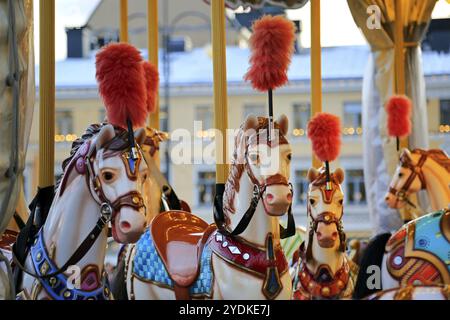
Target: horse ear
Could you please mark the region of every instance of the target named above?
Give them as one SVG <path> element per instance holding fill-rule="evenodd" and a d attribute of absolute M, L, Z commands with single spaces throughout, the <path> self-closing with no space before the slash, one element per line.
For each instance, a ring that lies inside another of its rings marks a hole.
<path fill-rule="evenodd" d="M 138 145 L 142 145 L 145 141 L 146 137 L 146 130 L 144 128 L 140 128 L 136 130 L 135 129 L 134 136 Z"/>
<path fill-rule="evenodd" d="M 96 144 L 97 150 L 101 149 L 104 144 L 112 140 L 115 136 L 115 131 L 113 126 L 109 124 L 107 125 L 103 126 L 98 135 L 98 137 L 96 140 Z"/>
<path fill-rule="evenodd" d="M 280 131 L 284 136 L 287 135 L 289 126 L 289 122 L 287 116 L 283 114 L 283 115 L 280 116 L 277 121 L 278 125 L 279 125 Z"/>
<path fill-rule="evenodd" d="M 319 175 L 319 171 L 313 167 L 308 170 L 308 172 L 307 177 L 309 181 L 309 182 L 313 182 L 318 176 Z"/>
<path fill-rule="evenodd" d="M 406 156 L 410 159 L 412 158 L 410 150 L 406 148 L 403 148 L 401 154 L 401 156 Z"/>
<path fill-rule="evenodd" d="M 341 168 L 337 168 L 334 172 L 335 173 L 333 173 L 340 185 L 341 184 L 342 184 L 344 180 L 345 175 L 343 170 Z"/>
<path fill-rule="evenodd" d="M 244 124 L 244 130 L 254 129 L 256 128 L 258 124 L 258 120 L 256 116 L 252 114 L 251 114 L 247 116 L 245 121 Z"/>

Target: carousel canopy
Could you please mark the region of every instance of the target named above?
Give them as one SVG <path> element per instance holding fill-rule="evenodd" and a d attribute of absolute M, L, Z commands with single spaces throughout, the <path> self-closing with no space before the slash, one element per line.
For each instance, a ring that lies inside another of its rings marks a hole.
<path fill-rule="evenodd" d="M 288 9 L 295 9 L 303 7 L 309 0 L 225 0 L 226 4 L 229 8 L 236 9 L 241 6 L 245 7 L 260 8 L 266 5 L 271 5 L 280 7 Z M 211 0 L 204 0 L 205 2 L 210 3 Z"/>

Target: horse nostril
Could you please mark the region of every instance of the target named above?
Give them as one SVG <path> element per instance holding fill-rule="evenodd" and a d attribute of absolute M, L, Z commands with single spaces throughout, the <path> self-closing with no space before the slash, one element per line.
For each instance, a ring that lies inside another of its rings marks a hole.
<path fill-rule="evenodd" d="M 274 199 L 274 195 L 270 193 L 268 193 L 266 197 L 267 200 L 270 204 Z"/>
<path fill-rule="evenodd" d="M 333 238 L 335 238 L 339 235 L 338 234 L 337 232 L 333 232 L 332 235 Z"/>
<path fill-rule="evenodd" d="M 386 196 L 385 199 L 387 201 L 389 201 L 390 197 L 388 196 Z"/>
<path fill-rule="evenodd" d="M 129 222 L 125 221 L 124 221 L 120 223 L 121 230 L 124 232 L 128 232 L 131 228 L 131 224 Z"/>

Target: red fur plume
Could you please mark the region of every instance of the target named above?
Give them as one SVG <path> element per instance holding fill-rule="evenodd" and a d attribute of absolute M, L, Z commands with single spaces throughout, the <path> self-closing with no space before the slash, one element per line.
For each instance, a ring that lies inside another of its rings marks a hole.
<path fill-rule="evenodd" d="M 252 53 L 250 60 L 250 67 L 243 79 L 250 81 L 255 89 L 261 91 L 266 91 L 270 89 L 274 89 L 283 85 L 288 81 L 287 75 L 287 71 L 294 48 L 295 32 L 295 25 L 289 20 L 280 16 L 265 16 L 253 23 L 253 33 L 250 39 L 250 46 Z"/>
<path fill-rule="evenodd" d="M 341 125 L 339 117 L 328 113 L 318 113 L 309 121 L 307 131 L 312 144 L 313 151 L 315 154 L 322 162 L 335 160 L 338 156 L 340 152 L 341 142 Z"/>
<path fill-rule="evenodd" d="M 108 121 L 112 124 L 120 127 L 127 128 L 127 117 L 131 120 L 134 128 L 145 126 L 145 121 L 148 114 L 146 103 L 146 96 L 145 79 L 142 62 L 143 60 L 138 50 L 134 47 L 125 43 L 115 43 L 105 47 L 96 55 L 96 76 L 99 87 L 99 92 L 105 104 Z"/>
<path fill-rule="evenodd" d="M 144 71 L 146 83 L 146 88 L 147 98 L 146 103 L 148 112 L 153 113 L 156 108 L 156 100 L 157 92 L 159 85 L 159 74 L 157 68 L 152 64 L 150 62 L 144 61 L 143 64 Z"/>
<path fill-rule="evenodd" d="M 387 119 L 387 124 L 388 134 L 393 137 L 405 137 L 409 135 L 411 131 L 411 121 L 410 119 L 412 106 L 409 98 L 403 95 L 393 95 L 388 101 L 386 105 Z"/>

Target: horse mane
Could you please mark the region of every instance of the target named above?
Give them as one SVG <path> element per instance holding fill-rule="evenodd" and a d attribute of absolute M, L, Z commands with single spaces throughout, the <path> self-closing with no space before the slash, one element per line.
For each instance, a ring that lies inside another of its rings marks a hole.
<path fill-rule="evenodd" d="M 66 171 L 67 167 L 74 157 L 79 149 L 86 141 L 90 140 L 99 133 L 103 126 L 107 125 L 107 122 L 104 122 L 100 124 L 92 124 L 88 127 L 83 135 L 72 143 L 71 149 L 69 157 L 65 159 L 62 163 L 62 170 L 63 172 L 56 181 L 55 190 L 59 190 L 58 189 Z M 121 150 L 124 146 L 128 144 L 127 130 L 117 126 L 114 126 L 114 128 L 116 135 L 105 147 L 106 148 L 113 151 Z"/>
<path fill-rule="evenodd" d="M 436 162 L 448 172 L 450 173 L 450 159 L 445 151 L 444 151 L 440 149 L 431 149 L 427 150 L 419 149 L 415 149 L 411 152 L 414 154 L 418 154 L 420 155 L 424 154 L 428 156 Z"/>
<path fill-rule="evenodd" d="M 228 224 L 230 223 L 229 216 L 235 213 L 234 200 L 236 196 L 240 189 L 240 180 L 245 170 L 245 165 L 238 160 L 239 156 L 237 152 L 238 152 L 238 144 L 242 139 L 245 134 L 245 123 L 240 126 L 240 127 L 234 141 L 234 150 L 229 171 L 229 174 L 225 185 L 225 189 L 223 199 L 223 206 L 226 222 Z M 258 123 L 257 127 L 253 128 L 258 134 L 261 130 L 268 129 L 269 119 L 265 117 L 257 117 Z M 280 134 L 278 123 L 274 121 L 274 127 L 280 135 L 280 141 L 282 137 L 284 139 L 286 138 Z M 246 144 L 248 141 L 248 137 L 246 137 Z"/>
<path fill-rule="evenodd" d="M 91 124 L 86 130 L 84 134 L 81 137 L 76 139 L 72 144 L 70 154 L 62 163 L 62 170 L 63 172 L 56 181 L 55 190 L 58 190 L 60 184 L 63 179 L 66 169 L 68 165 L 71 161 L 81 146 L 87 141 L 91 139 L 97 134 L 101 131 L 100 130 L 104 124 Z"/>

